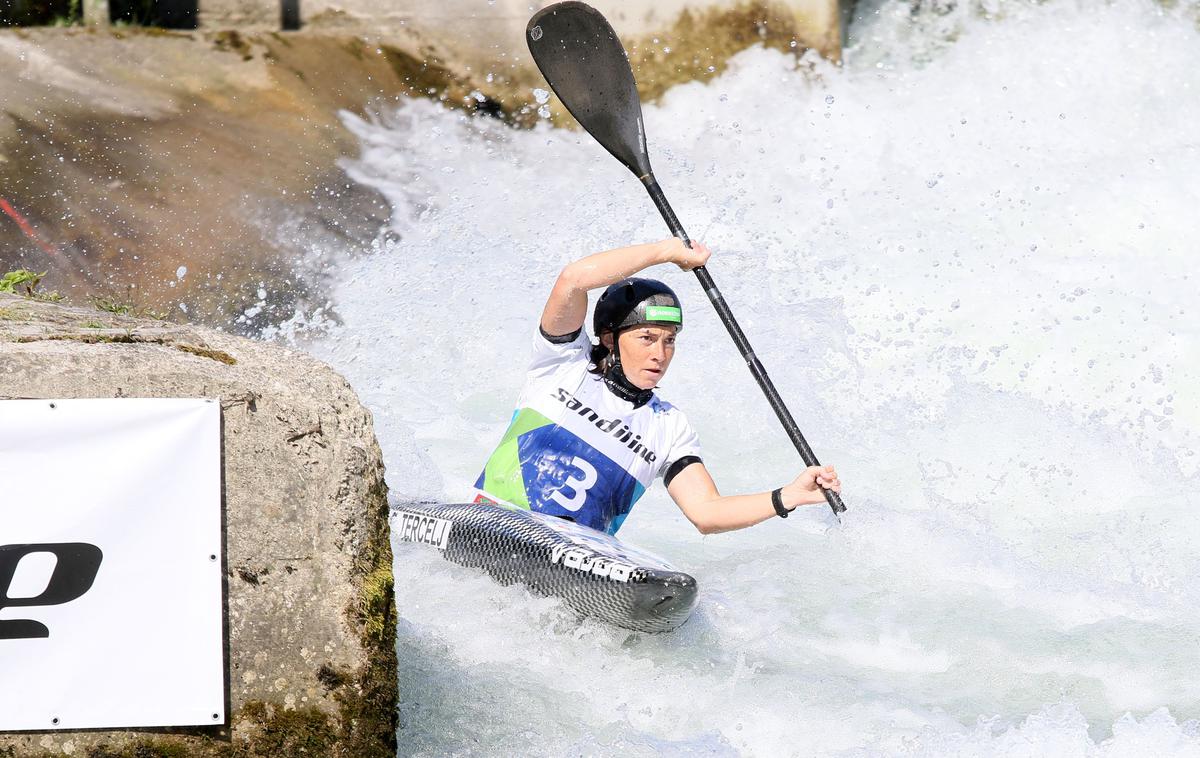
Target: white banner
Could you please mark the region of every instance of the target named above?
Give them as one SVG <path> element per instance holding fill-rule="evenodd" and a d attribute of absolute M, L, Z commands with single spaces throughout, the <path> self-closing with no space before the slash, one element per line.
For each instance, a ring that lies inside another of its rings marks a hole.
<path fill-rule="evenodd" d="M 0 400 L 0 731 L 210 725 L 225 721 L 222 603 L 220 409 L 217 401 L 184 399 Z"/>

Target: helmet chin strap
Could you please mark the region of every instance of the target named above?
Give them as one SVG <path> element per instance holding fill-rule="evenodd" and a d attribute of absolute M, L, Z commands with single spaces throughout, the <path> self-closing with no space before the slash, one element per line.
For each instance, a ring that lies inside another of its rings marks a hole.
<path fill-rule="evenodd" d="M 618 335 L 614 334 L 611 358 L 603 374 L 603 378 L 607 387 L 619 397 L 632 403 L 636 409 L 648 403 L 653 394 L 653 389 L 641 389 L 629 381 L 622 368 L 618 344 Z"/>

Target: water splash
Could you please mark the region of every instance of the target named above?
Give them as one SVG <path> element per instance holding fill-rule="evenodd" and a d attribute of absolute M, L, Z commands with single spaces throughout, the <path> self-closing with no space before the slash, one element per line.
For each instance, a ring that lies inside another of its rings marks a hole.
<path fill-rule="evenodd" d="M 861 24 L 844 68 L 751 49 L 714 82 L 676 87 L 644 115 L 657 175 L 689 230 L 716 250 L 710 269 L 818 454 L 841 468 L 851 510 L 834 530 L 823 507 L 738 533 L 701 539 L 657 487 L 639 503 L 621 534 L 696 574 L 704 591 L 697 615 L 675 635 L 644 638 L 572 619 L 558 603 L 493 583 L 410 546 L 397 546 L 403 753 L 972 755 L 1195 755 L 1200 748 L 1200 650 L 1196 435 L 1200 430 L 1200 321 L 1194 312 L 1196 208 L 1200 202 L 1200 100 L 1194 97 L 1200 38 L 1189 7 L 1131 2 L 883 5 Z M 374 411 L 397 496 L 461 499 L 503 430 L 522 377 L 529 335 L 558 268 L 585 253 L 666 233 L 634 179 L 585 135 L 542 127 L 521 133 L 415 100 L 368 120 L 345 117 L 364 145 L 352 175 L 386 194 L 394 213 L 378 253 L 350 264 L 335 304 L 344 321 L 310 347 L 346 373 Z M 687 409 L 723 492 L 764 490 L 788 480 L 799 463 L 689 274 L 657 269 L 692 306 L 663 394 Z"/>

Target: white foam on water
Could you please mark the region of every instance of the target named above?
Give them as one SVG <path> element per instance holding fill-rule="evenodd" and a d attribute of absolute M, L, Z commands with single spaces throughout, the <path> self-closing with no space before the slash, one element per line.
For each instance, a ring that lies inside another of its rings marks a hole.
<path fill-rule="evenodd" d="M 1195 305 L 1200 177 L 1200 41 L 1194 5 L 1050 3 L 880 4 L 857 27 L 845 68 L 757 49 L 740 54 L 716 81 L 678 86 L 644 113 L 655 172 L 689 231 L 716 250 L 709 268 L 816 452 L 841 468 L 849 510 L 839 528 L 823 506 L 727 536 L 700 537 L 657 486 L 645 495 L 621 535 L 696 575 L 703 591 L 695 617 L 674 634 L 644 637 L 576 619 L 558 603 L 449 564 L 424 546 L 396 545 L 403 754 L 852 755 L 1077 756 L 1200 755 L 1200 528 L 1196 524 L 1200 421 L 1200 322 Z M 520 132 L 414 100 L 366 121 L 346 117 L 364 152 L 348 169 L 387 196 L 394 209 L 389 243 L 347 266 L 334 303 L 343 321 L 309 347 L 345 373 L 374 412 L 394 495 L 461 501 L 510 418 L 539 310 L 561 265 L 591 251 L 664 237 L 665 229 L 635 180 L 585 134 L 542 127 Z M 686 327 L 662 393 L 683 407 L 703 438 L 706 462 L 724 492 L 761 491 L 786 482 L 800 464 L 690 274 L 656 268 L 686 301 Z"/>

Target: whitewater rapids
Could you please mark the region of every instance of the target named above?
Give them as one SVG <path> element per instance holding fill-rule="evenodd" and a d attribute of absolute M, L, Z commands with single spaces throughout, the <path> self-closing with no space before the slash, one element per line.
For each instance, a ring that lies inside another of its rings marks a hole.
<path fill-rule="evenodd" d="M 396 544 L 402 755 L 1200 755 L 1200 457 L 1200 320 L 1195 303 L 1200 235 L 1200 37 L 1196 4 L 1046 2 L 862 6 L 844 68 L 752 48 L 713 81 L 679 86 L 644 111 L 653 166 L 685 227 L 715 250 L 709 268 L 820 459 L 839 465 L 849 510 L 839 528 L 824 505 L 738 533 L 702 538 L 656 485 L 635 508 L 620 535 L 696 575 L 703 591 L 696 615 L 676 634 L 648 637 L 577 620 L 560 604 L 446 563 L 427 548 Z M 537 316 L 560 266 L 588 252 L 665 237 L 665 227 L 634 178 L 585 134 L 543 127 L 521 132 L 424 101 L 408 101 L 369 120 L 346 119 L 363 143 L 352 176 L 386 194 L 395 212 L 375 255 L 346 263 L 333 300 L 340 326 L 318 311 L 279 327 L 345 373 L 374 412 L 394 497 L 462 501 L 512 414 Z M 686 301 L 686 327 L 661 393 L 685 409 L 704 442 L 706 462 L 724 493 L 767 490 L 788 481 L 801 465 L 691 274 L 656 268 Z"/>

